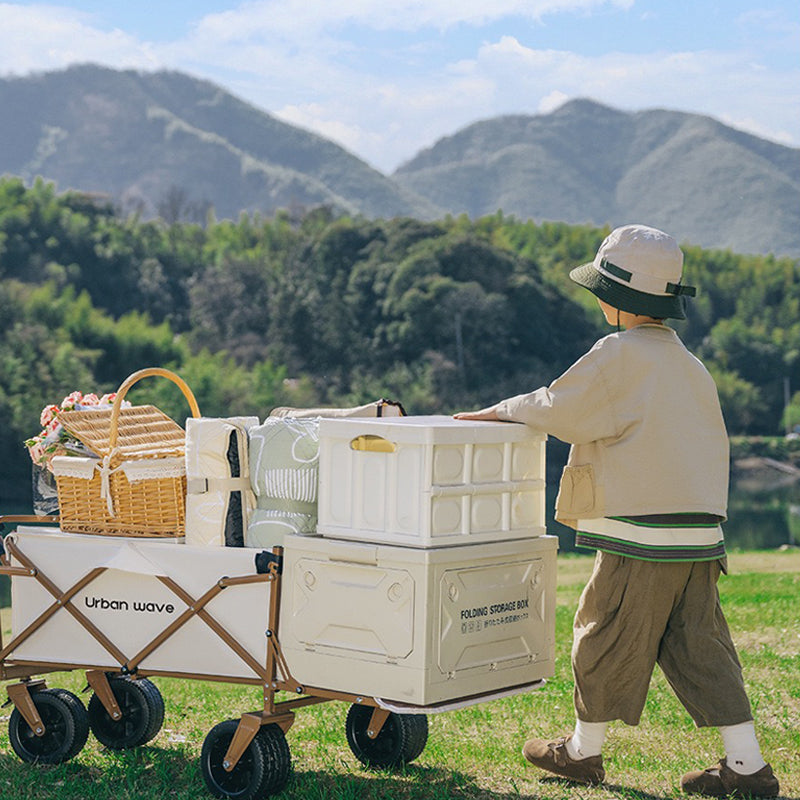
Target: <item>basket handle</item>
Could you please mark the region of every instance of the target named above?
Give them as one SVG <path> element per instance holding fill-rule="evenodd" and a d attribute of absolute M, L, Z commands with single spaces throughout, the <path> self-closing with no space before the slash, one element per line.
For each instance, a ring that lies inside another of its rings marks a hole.
<path fill-rule="evenodd" d="M 154 376 L 164 377 L 176 384 L 181 390 L 189 404 L 192 416 L 196 418 L 201 416 L 198 404 L 193 393 L 185 381 L 176 374 L 166 369 L 158 367 L 153 367 L 140 370 L 132 374 L 122 383 L 117 392 L 113 403 L 110 422 L 109 447 L 110 452 L 115 448 L 118 435 L 118 424 L 122 401 L 131 387 L 143 378 Z"/>

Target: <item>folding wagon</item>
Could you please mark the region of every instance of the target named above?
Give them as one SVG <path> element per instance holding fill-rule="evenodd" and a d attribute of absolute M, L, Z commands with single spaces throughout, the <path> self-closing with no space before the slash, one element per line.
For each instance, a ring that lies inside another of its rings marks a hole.
<path fill-rule="evenodd" d="M 62 764 L 80 753 L 90 732 L 108 749 L 121 750 L 146 744 L 156 736 L 164 720 L 164 700 L 152 679 L 163 676 L 260 686 L 263 707 L 212 727 L 202 746 L 201 772 L 212 795 L 222 798 L 260 798 L 281 792 L 290 776 L 291 758 L 286 736 L 299 709 L 331 700 L 349 702 L 345 737 L 355 757 L 367 767 L 386 768 L 411 762 L 423 752 L 429 732 L 426 716 L 539 688 L 553 669 L 554 634 L 555 540 L 550 536 L 409 553 L 410 549 L 359 542 L 336 542 L 293 535 L 271 550 L 193 547 L 168 538 L 154 540 L 66 533 L 58 529 L 58 518 L 2 516 L 0 570 L 12 583 L 12 637 L 0 645 L 0 674 L 14 707 L 9 723 L 10 745 L 23 762 Z M 89 704 L 64 689 L 47 687 L 46 674 L 74 670 L 86 672 Z"/>
<path fill-rule="evenodd" d="M 315 500 L 318 479 L 290 441 L 290 453 L 250 479 L 246 452 L 257 418 L 202 419 L 190 387 L 169 370 L 151 368 L 134 373 L 120 386 L 110 410 L 60 412 L 61 423 L 97 457 L 54 457 L 60 517 L 0 517 L 0 533 L 12 527 L 0 544 L 0 573 L 11 577 L 12 640 L 0 643 L 0 675 L 14 708 L 9 721 L 10 744 L 23 762 L 57 764 L 77 756 L 91 732 L 107 748 L 118 751 L 143 745 L 155 738 L 164 720 L 164 699 L 151 679 L 163 676 L 260 686 L 262 708 L 216 725 L 202 743 L 201 770 L 210 792 L 219 798 L 260 798 L 281 792 L 289 778 L 291 759 L 286 737 L 300 708 L 332 700 L 347 702 L 346 740 L 357 759 L 367 767 L 392 767 L 411 762 L 424 751 L 429 715 L 539 688 L 554 669 L 555 564 L 557 540 L 544 531 L 544 437 L 521 427 L 459 422 L 446 417 L 408 417 L 392 420 L 320 420 L 319 425 L 319 526 L 280 537 L 282 545 L 272 547 L 271 522 L 287 502 Z M 123 397 L 134 383 L 152 375 L 177 383 L 191 406 L 186 432 L 153 406 L 123 407 Z M 226 534 L 232 508 L 241 527 L 245 496 L 264 479 L 267 549 L 241 538 L 231 547 Z M 44 674 L 76 670 L 87 673 L 88 705 L 66 690 L 47 687 Z"/>

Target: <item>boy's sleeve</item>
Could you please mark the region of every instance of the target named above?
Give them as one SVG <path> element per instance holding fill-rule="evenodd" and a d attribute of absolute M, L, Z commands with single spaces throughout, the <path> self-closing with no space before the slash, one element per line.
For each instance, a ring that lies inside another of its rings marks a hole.
<path fill-rule="evenodd" d="M 596 346 L 549 385 L 531 392 L 506 399 L 495 405 L 495 411 L 500 419 L 524 423 L 535 429 L 552 435 L 571 444 L 583 444 L 617 435 L 619 430 L 609 381 L 614 379 L 608 374 L 609 368 L 608 360 L 600 347 Z"/>

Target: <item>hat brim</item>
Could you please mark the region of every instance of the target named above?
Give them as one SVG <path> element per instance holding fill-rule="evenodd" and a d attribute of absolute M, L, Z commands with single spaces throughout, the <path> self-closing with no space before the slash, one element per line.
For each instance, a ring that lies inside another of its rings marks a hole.
<path fill-rule="evenodd" d="M 569 277 L 576 283 L 587 289 L 600 299 L 616 308 L 633 314 L 649 316 L 658 319 L 685 319 L 686 317 L 680 296 L 674 295 L 654 295 L 642 292 L 620 283 L 600 273 L 591 262 L 575 268 L 569 273 Z"/>

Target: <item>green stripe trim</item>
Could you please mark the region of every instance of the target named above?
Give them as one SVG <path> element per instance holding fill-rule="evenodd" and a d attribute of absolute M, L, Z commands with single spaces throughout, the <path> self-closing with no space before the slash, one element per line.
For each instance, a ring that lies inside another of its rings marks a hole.
<path fill-rule="evenodd" d="M 619 516 L 611 516 L 607 518 L 610 519 L 639 527 L 659 529 L 657 528 L 670 528 L 691 529 L 695 528 L 702 529 L 712 529 L 719 527 L 720 523 L 715 521 L 700 523 L 681 523 L 677 521 L 660 523 L 640 521 L 634 518 Z"/>
<path fill-rule="evenodd" d="M 725 549 L 723 540 L 711 545 L 697 546 L 648 546 L 629 541 L 578 531 L 576 537 L 576 545 L 583 548 L 594 549 L 640 560 L 659 561 L 708 561 L 720 559 L 725 556 Z"/>
<path fill-rule="evenodd" d="M 600 551 L 622 556 L 636 560 L 646 561 L 681 562 L 701 562 L 718 560 L 724 557 L 726 553 L 710 555 L 699 557 L 673 558 L 652 558 L 627 552 L 621 552 L 610 548 L 606 548 L 589 544 L 576 543 L 576 546 L 583 549 Z"/>
<path fill-rule="evenodd" d="M 667 281 L 666 288 L 667 292 L 676 296 L 685 295 L 693 297 L 696 296 L 696 287 L 668 282 Z"/>

